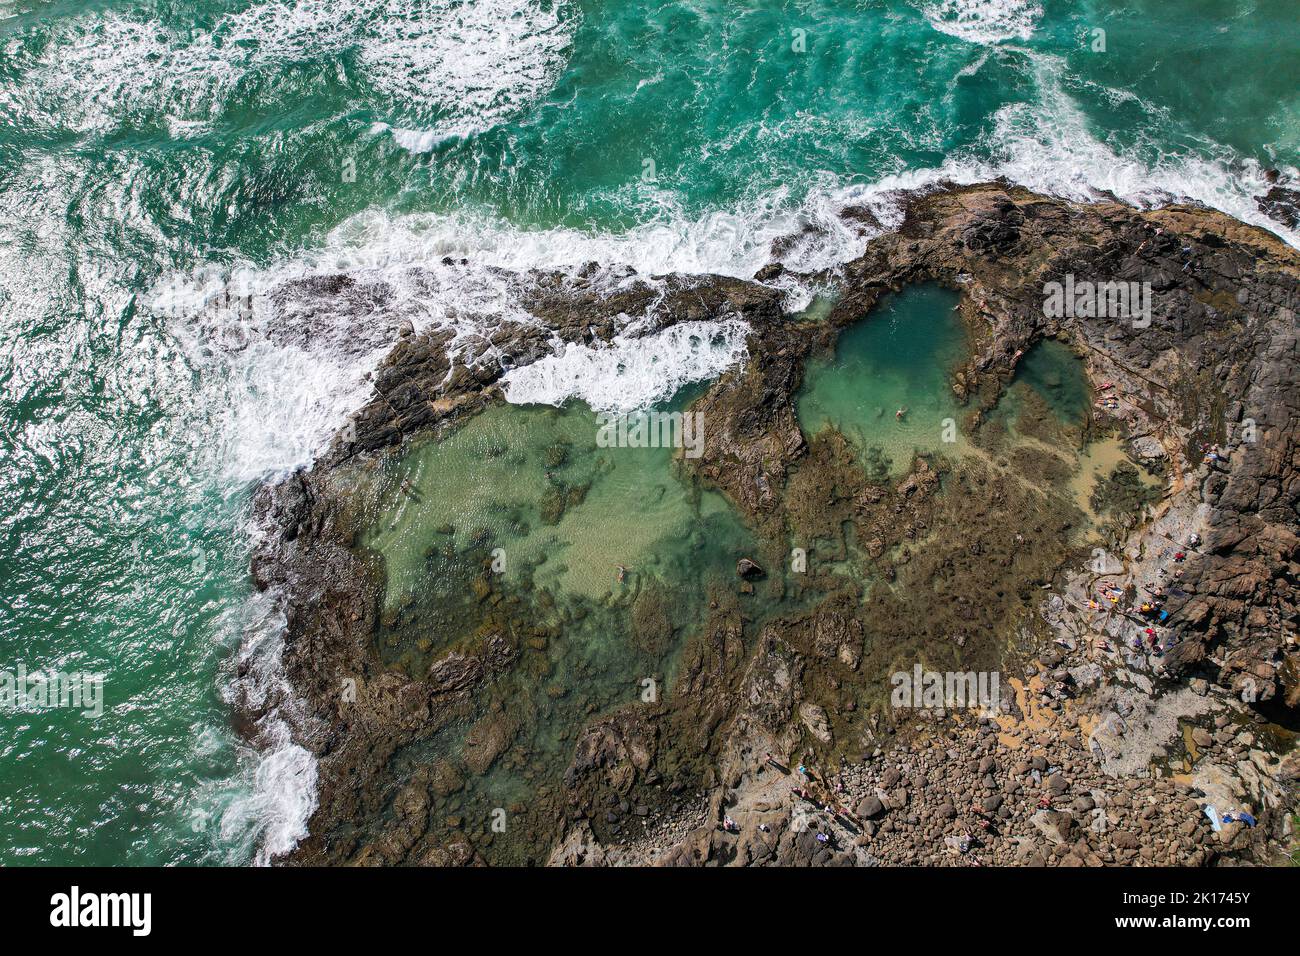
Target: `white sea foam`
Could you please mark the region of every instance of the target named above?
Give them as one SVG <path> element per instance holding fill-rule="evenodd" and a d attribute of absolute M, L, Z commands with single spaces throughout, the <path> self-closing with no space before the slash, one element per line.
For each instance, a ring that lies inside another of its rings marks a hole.
<path fill-rule="evenodd" d="M 266 0 L 220 18 L 210 29 L 179 30 L 112 12 L 76 18 L 28 58 L 19 40 L 14 61 L 25 72 L 23 88 L 8 105 L 13 115 L 76 130 L 110 130 L 141 109 L 165 111 L 170 129 L 186 136 L 199 123 L 216 120 L 235 85 L 253 70 L 281 71 L 287 63 L 335 63 L 341 71 L 344 54 L 352 53 L 365 88 L 378 96 L 377 106 L 429 124 L 428 130 L 412 131 L 411 143 L 425 149 L 442 137 L 470 135 L 490 127 L 546 93 L 563 67 L 571 39 L 574 16 L 561 2 L 547 6 L 532 0 Z"/>
<path fill-rule="evenodd" d="M 292 742 L 286 728 L 281 731 L 282 739 L 259 764 L 255 779 L 254 790 L 258 816 L 266 827 L 260 850 L 261 860 L 268 861 L 291 851 L 307 833 L 307 824 L 317 807 L 317 772 L 315 758 L 303 748 Z"/>
<path fill-rule="evenodd" d="M 465 211 L 454 215 L 418 214 L 396 217 L 374 210 L 351 218 L 328 236 L 325 245 L 287 268 L 300 272 L 393 270 L 415 265 L 434 266 L 444 257 L 467 258 L 473 263 L 519 272 L 535 269 L 577 268 L 591 262 L 606 267 L 630 267 L 645 277 L 673 273 L 693 275 L 712 274 L 747 278 L 772 260 L 772 242 L 803 234 L 805 242 L 795 243 L 781 258 L 790 268 L 805 272 L 830 267 L 862 251 L 866 244 L 861 232 L 838 219 L 839 205 L 832 191 L 819 191 L 802 205 L 793 205 L 784 189 L 737 209 L 687 216 L 669 204 L 645 224 L 624 232 L 587 231 L 569 228 L 522 229 L 489 215 Z"/>
<path fill-rule="evenodd" d="M 1137 158 L 1132 148 L 1121 151 L 1097 135 L 1086 115 L 1065 89 L 1066 69 L 1063 57 L 1021 50 L 1029 58 L 1038 92 L 1035 102 L 1006 106 L 996 114 L 993 132 L 982 148 L 991 158 L 980 161 L 957 158 L 944 165 L 946 174 L 958 182 L 974 182 L 1000 175 L 1037 191 L 1079 201 L 1096 201 L 1105 192 L 1140 208 L 1189 199 L 1275 233 L 1286 242 L 1300 249 L 1300 234 L 1263 215 L 1255 199 L 1270 188 L 1262 167 L 1252 159 L 1238 159 L 1230 149 L 1206 141 L 1195 153 L 1160 151 L 1153 142 L 1138 145 L 1149 160 Z M 1293 168 L 1285 171 L 1288 181 L 1295 181 L 1300 172 Z"/>
<path fill-rule="evenodd" d="M 748 277 L 771 259 L 772 240 L 804 232 L 783 258 L 794 268 L 825 269 L 861 253 L 866 238 L 837 218 L 833 199 L 826 195 L 800 209 L 787 210 L 774 200 L 755 210 L 657 222 L 625 233 L 588 233 L 570 229 L 524 230 L 482 215 L 392 217 L 377 210 L 356 216 L 332 232 L 320 248 L 268 268 L 247 267 L 169 278 L 147 297 L 152 310 L 168 317 L 201 383 L 201 400 L 221 441 L 208 448 L 216 470 L 241 483 L 310 463 L 352 410 L 364 403 L 371 387 L 367 377 L 393 342 L 375 331 L 409 320 L 418 333 L 437 327 L 453 331 L 452 353 L 481 344 L 501 323 L 536 324 L 514 295 L 519 279 L 531 270 L 554 270 L 575 277 L 587 263 L 600 263 L 603 271 L 583 279 L 610 289 L 670 273 Z M 705 351 L 677 366 L 663 354 L 644 368 L 637 395 L 667 395 L 676 375 L 716 375 L 728 350 Z M 338 274 L 391 291 L 384 305 L 354 311 L 333 292 L 283 292 L 294 281 Z M 806 305 L 813 293 L 792 277 L 783 280 L 792 309 Z M 307 331 L 301 336 L 267 336 L 267 329 L 283 329 L 302 320 Z M 572 391 L 590 397 L 604 393 L 609 386 L 593 381 Z M 595 360 L 584 366 L 595 377 L 615 367 Z M 665 349 L 691 342 L 674 333 L 658 343 Z M 704 336 L 719 332 L 731 343 L 736 328 L 721 324 Z M 251 316 L 239 314 L 240 302 L 251 302 Z"/>
<path fill-rule="evenodd" d="M 903 171 L 872 182 L 847 185 L 827 178 L 798 204 L 782 189 L 732 210 L 687 217 L 664 200 L 659 217 L 622 233 L 568 229 L 522 229 L 484 213 L 391 215 L 375 209 L 351 218 L 330 233 L 321 246 L 269 268 L 237 271 L 238 282 L 261 297 L 290 280 L 343 273 L 357 280 L 388 283 L 397 293 L 392 311 L 422 330 L 439 326 L 455 331 L 458 345 L 479 342 L 503 322 L 532 323 L 511 293 L 516 277 L 532 270 L 557 270 L 574 275 L 588 263 L 598 263 L 611 287 L 628 282 L 671 273 L 748 278 L 775 257 L 791 270 L 775 282 L 786 292 L 786 307 L 794 311 L 808 304 L 815 289 L 799 275 L 833 269 L 860 255 L 876 231 L 839 215 L 848 207 L 867 207 L 887 230 L 899 224 L 901 196 L 945 182 L 972 183 L 1003 176 L 1035 190 L 1080 201 L 1095 201 L 1108 192 L 1139 207 L 1188 198 L 1272 231 L 1300 247 L 1300 235 L 1263 216 L 1253 198 L 1268 188 L 1261 168 L 1253 162 L 1235 163 L 1230 158 L 1162 157 L 1152 166 L 1119 152 L 1095 136 L 1085 116 L 1064 89 L 1060 59 L 1031 54 L 1040 94 L 1036 103 L 1009 106 L 997 114 L 992 132 L 979 149 L 955 155 L 938 168 Z M 341 354 L 329 335 L 295 345 L 259 345 L 222 360 L 233 364 L 226 381 L 239 386 L 246 400 L 228 402 L 233 471 L 246 477 L 307 462 L 369 390 L 365 377 L 389 342 L 376 342 L 371 350 Z M 186 287 L 203 302 L 236 282 L 203 278 Z M 639 394 L 664 394 L 677 371 L 665 362 L 647 367 L 665 376 L 662 388 L 638 387 Z M 592 359 L 574 363 L 571 371 L 599 377 L 616 367 Z M 569 395 L 604 395 L 606 387 L 595 380 L 569 388 Z M 329 295 L 300 304 L 318 317 L 331 307 Z M 419 267 L 421 282 L 410 281 L 411 270 Z M 511 381 L 523 382 L 523 370 L 515 371 Z M 339 315 L 340 326 L 357 318 Z"/>
<path fill-rule="evenodd" d="M 246 771 L 240 789 L 228 795 L 219 816 L 219 830 L 223 845 L 236 849 L 232 863 L 252 858 L 263 865 L 292 850 L 307 833 L 308 823 L 317 806 L 317 764 L 314 756 L 294 740 L 289 721 L 298 716 L 292 691 L 284 675 L 282 661 L 285 620 L 280 593 L 272 589 L 251 599 L 245 609 L 249 616 L 239 654 L 246 673 L 223 691 L 230 706 L 269 711 L 257 724 L 258 753 L 245 756 Z"/>
<path fill-rule="evenodd" d="M 634 282 L 656 283 L 667 274 L 748 277 L 775 259 L 791 271 L 775 281 L 792 312 L 809 305 L 816 288 L 799 275 L 830 270 L 860 255 L 876 230 L 839 216 L 847 205 L 869 207 L 887 227 L 898 212 L 891 192 L 909 183 L 891 179 L 876 187 L 843 188 L 830 181 L 797 206 L 781 190 L 737 210 L 688 217 L 671 210 L 645 225 L 620 233 L 568 229 L 522 229 L 483 213 L 390 215 L 376 209 L 354 216 L 330 233 L 321 246 L 266 268 L 243 267 L 170 278 L 148 298 L 154 311 L 177 317 L 176 329 L 212 386 L 211 405 L 224 422 L 223 471 L 245 480 L 310 462 L 350 410 L 361 404 L 370 388 L 366 378 L 392 340 L 373 336 L 375 328 L 409 320 L 417 333 L 438 327 L 454 332 L 451 352 L 482 343 L 502 323 L 536 324 L 514 295 L 520 281 L 532 270 L 556 271 L 612 291 Z M 694 327 L 708 342 L 719 333 L 729 347 L 697 354 L 677 366 L 667 360 L 665 349 L 693 341 L 673 333 L 655 343 L 661 357 L 647 365 L 637 395 L 665 395 L 680 374 L 717 375 L 722 355 L 736 356 L 734 324 Z M 275 296 L 294 281 L 342 274 L 362 284 L 382 285 L 393 293 L 377 313 L 348 311 L 333 292 Z M 311 315 L 311 333 L 274 344 L 257 332 L 297 322 L 297 312 Z M 233 320 L 234 341 L 225 332 L 222 307 L 231 310 L 246 297 L 253 305 L 252 321 Z M 580 364 L 590 376 L 618 367 L 595 357 Z M 594 380 L 571 391 L 590 397 L 608 392 Z M 652 354 L 628 337 L 623 348 L 643 358 Z M 581 352 L 569 352 L 567 362 L 578 363 Z"/>
<path fill-rule="evenodd" d="M 213 440 L 196 450 L 206 471 L 239 487 L 310 462 L 321 451 L 349 412 L 362 404 L 371 388 L 364 375 L 377 364 L 386 348 L 374 348 L 355 355 L 334 347 L 328 336 L 317 342 L 274 341 L 262 334 L 264 322 L 275 322 L 282 316 L 261 293 L 250 297 L 257 307 L 251 322 L 231 308 L 216 308 L 202 292 L 211 290 L 214 281 L 209 277 L 202 283 L 171 280 L 149 302 L 155 311 L 173 317 L 173 333 L 195 375 L 197 387 L 190 416 Z M 242 280 L 232 279 L 229 287 L 243 288 Z"/>
<path fill-rule="evenodd" d="M 247 789 L 229 803 L 220 818 L 220 834 L 225 843 L 241 847 L 242 853 L 252 851 L 255 863 L 264 865 L 291 851 L 307 833 L 307 824 L 317 805 L 317 766 L 314 756 L 293 741 L 288 726 L 281 721 L 269 722 Z"/>
<path fill-rule="evenodd" d="M 937 0 L 923 5 L 921 11 L 931 25 L 938 31 L 970 42 L 986 45 L 1013 39 L 1027 40 L 1031 37 L 1044 10 L 1035 0 Z"/>
<path fill-rule="evenodd" d="M 424 130 L 395 127 L 383 122 L 375 122 L 370 129 L 372 134 L 388 133 L 396 145 L 413 154 L 430 152 L 440 144 L 456 137 L 456 133 L 449 133 L 436 130 Z"/>
<path fill-rule="evenodd" d="M 512 403 L 561 405 L 573 398 L 581 399 L 596 411 L 630 412 L 648 408 L 672 395 L 685 384 L 713 378 L 745 358 L 747 325 L 737 319 L 719 322 L 687 321 L 641 337 L 616 336 L 608 346 L 595 348 L 579 344 L 562 345 L 556 354 L 505 373 L 504 383 L 506 399 Z"/>
<path fill-rule="evenodd" d="M 388 97 L 438 115 L 438 124 L 429 131 L 435 138 L 469 135 L 487 128 L 546 92 L 558 74 L 571 41 L 571 26 L 561 4 L 545 7 L 532 0 L 475 0 L 474 4 L 451 0 L 370 0 L 364 3 L 335 0 L 298 0 L 287 3 L 264 3 L 229 18 L 230 40 L 257 42 L 260 56 L 285 61 L 303 55 L 333 55 L 355 46 L 369 81 Z"/>

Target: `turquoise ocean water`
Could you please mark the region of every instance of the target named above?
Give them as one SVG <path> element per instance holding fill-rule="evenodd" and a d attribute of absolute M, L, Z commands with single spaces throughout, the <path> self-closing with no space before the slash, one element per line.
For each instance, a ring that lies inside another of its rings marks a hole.
<path fill-rule="evenodd" d="M 238 648 L 255 644 L 272 671 L 278 624 L 273 597 L 254 598 L 247 577 L 249 494 L 257 481 L 303 463 L 366 393 L 361 375 L 374 360 L 339 314 L 337 336 L 251 336 L 229 317 L 230 296 L 250 295 L 260 327 L 281 327 L 308 312 L 327 324 L 336 318 L 330 301 L 270 295 L 282 278 L 341 270 L 394 282 L 393 309 L 425 326 L 451 322 L 468 337 L 508 312 L 508 274 L 534 266 L 579 269 L 585 262 L 749 276 L 777 250 L 793 270 L 827 267 L 857 255 L 871 236 L 835 216 L 848 203 L 868 203 L 889 224 L 891 191 L 947 177 L 969 182 L 1001 174 L 1041 190 L 1083 199 L 1105 189 L 1134 204 L 1186 197 L 1265 225 L 1253 202 L 1270 167 L 1294 182 L 1300 157 L 1300 37 L 1291 0 L 1064 2 L 1021 0 L 690 0 L 683 2 L 516 0 L 0 0 L 0 667 L 103 673 L 104 713 L 96 719 L 69 709 L 0 710 L 0 863 L 243 863 L 291 847 L 315 801 L 312 762 L 272 725 L 260 750 L 239 741 L 227 701 Z M 693 376 L 666 353 L 644 375 Z M 428 264 L 429 281 L 403 284 L 405 267 Z M 440 267 L 444 255 L 470 259 L 468 270 Z M 601 395 L 591 381 L 564 394 Z M 808 293 L 789 284 L 792 308 Z"/>

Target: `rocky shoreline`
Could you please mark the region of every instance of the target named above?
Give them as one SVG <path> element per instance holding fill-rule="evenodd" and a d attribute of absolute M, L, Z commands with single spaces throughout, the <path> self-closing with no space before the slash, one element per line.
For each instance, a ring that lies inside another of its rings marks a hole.
<path fill-rule="evenodd" d="M 718 864 L 1200 864 L 1279 861 L 1293 847 L 1300 670 L 1297 611 L 1300 255 L 1276 238 L 1210 210 L 1176 206 L 1142 212 L 1117 203 L 1073 204 L 995 182 L 907 196 L 904 221 L 837 274 L 812 278 L 835 291 L 831 314 L 819 322 L 782 311 L 779 264 L 746 281 L 723 278 L 529 274 L 517 283 L 518 304 L 536 322 L 507 325 L 468 346 L 445 331 L 419 335 L 392 316 L 396 344 L 374 376 L 374 396 L 315 466 L 258 493 L 255 510 L 266 536 L 253 561 L 254 582 L 283 596 L 286 622 L 280 689 L 245 647 L 239 666 L 248 736 L 275 710 L 319 760 L 319 806 L 289 863 L 460 864 L 472 862 Z M 749 362 L 723 375 L 691 406 L 709 422 L 702 456 L 681 463 L 690 480 L 721 491 L 761 541 L 756 563 L 771 569 L 787 564 L 790 542 L 815 542 L 808 571 L 715 590 L 662 698 L 594 714 L 574 735 L 570 766 L 509 813 L 508 837 L 490 825 L 491 808 L 463 805 L 464 781 L 510 759 L 519 717 L 505 704 L 482 705 L 494 681 L 537 665 L 554 635 L 535 623 L 529 596 L 486 589 L 472 633 L 418 678 L 382 666 L 375 643 L 382 579 L 357 548 L 356 477 L 407 440 L 445 433 L 499 398 L 503 370 L 541 358 L 560 342 L 598 344 L 630 329 L 642 335 L 688 320 L 738 318 L 750 326 Z M 794 411 L 806 364 L 891 291 L 925 281 L 958 289 L 973 349 L 952 383 L 966 410 L 961 428 L 979 454 L 963 460 L 919 456 L 899 480 L 867 475 L 835 434 L 804 438 Z M 1111 434 L 1166 483 L 1163 498 L 1096 552 L 1079 546 L 1056 467 L 1002 442 L 990 420 L 1025 354 L 1044 338 L 1062 341 L 1082 357 L 1099 400 L 1081 435 L 1046 435 L 1062 447 Z M 990 712 L 889 710 L 886 675 L 921 654 L 929 669 L 1000 670 L 1002 699 Z M 1043 288 L 1066 277 L 1151 284 L 1150 326 L 1098 316 L 1047 317 Z M 462 753 L 425 753 L 422 747 L 454 722 L 471 724 Z M 1161 591 L 1161 643 L 1149 647 L 1142 589 Z M 750 597 L 799 598 L 788 614 L 756 615 Z M 1257 824 L 1211 822 L 1203 806 L 1247 811 Z M 338 280 L 338 294 L 380 303 L 384 292 Z M 820 556 L 857 563 L 869 581 L 834 574 Z"/>

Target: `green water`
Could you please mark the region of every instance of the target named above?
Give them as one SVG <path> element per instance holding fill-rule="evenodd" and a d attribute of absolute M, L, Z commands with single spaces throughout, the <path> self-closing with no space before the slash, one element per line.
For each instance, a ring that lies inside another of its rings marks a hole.
<path fill-rule="evenodd" d="M 1110 476 L 1116 467 L 1133 468 L 1126 441 L 1118 435 L 1098 435 L 1087 428 L 1094 400 L 1114 393 L 1106 390 L 1091 392 L 1083 362 L 1068 345 L 1054 339 L 1045 339 L 1032 346 L 1021 359 L 1009 387 L 985 418 L 984 436 L 991 439 L 991 451 L 1005 463 L 1009 454 L 1012 468 L 1020 468 L 1035 478 L 1069 475 L 1060 489 L 1088 520 L 1077 529 L 1078 541 L 1097 536 L 1108 516 L 1097 512 L 1093 498 L 1094 490 Z M 1140 484 L 1154 493 L 1165 486 L 1162 478 L 1143 469 L 1134 469 Z"/>
<path fill-rule="evenodd" d="M 394 466 L 382 516 L 362 543 L 384 555 L 387 607 L 422 588 L 430 546 L 458 549 L 488 538 L 504 552 L 498 566 L 509 582 L 528 571 L 536 584 L 599 600 L 628 592 L 640 578 L 658 573 L 660 563 L 674 560 L 665 548 L 718 551 L 709 557 L 734 566 L 745 537 L 719 494 L 692 492 L 673 472 L 674 448 L 597 447 L 599 424 L 594 413 L 577 404 L 564 409 L 495 406 L 441 443 L 429 443 Z M 622 587 L 616 581 L 619 566 L 627 569 Z M 711 538 L 713 548 L 701 548 Z"/>
<path fill-rule="evenodd" d="M 1265 165 L 1292 177 L 1300 154 L 1300 42 L 1288 0 L 1230 0 L 974 4 L 990 16 L 955 28 L 939 4 L 898 0 L 649 3 L 626 0 L 480 0 L 472 4 L 416 0 L 1 0 L 0 5 L 0 498 L 0 665 L 104 672 L 106 712 L 94 720 L 66 710 L 0 714 L 0 863 L 177 863 L 249 861 L 261 840 L 290 844 L 310 803 L 310 768 L 269 765 L 231 730 L 225 699 L 236 648 L 252 634 L 271 658 L 278 620 L 247 583 L 248 499 L 257 481 L 304 463 L 366 394 L 359 375 L 373 360 L 349 352 L 356 330 L 332 301 L 290 302 L 258 292 L 258 312 L 276 329 L 304 313 L 341 324 L 338 335 L 225 348 L 187 304 L 164 308 L 157 295 L 177 276 L 217 294 L 236 265 L 267 284 L 299 268 L 363 273 L 392 260 L 430 265 L 455 255 L 512 268 L 632 263 L 644 274 L 676 270 L 750 275 L 779 238 L 791 268 L 822 268 L 857 253 L 866 239 L 835 216 L 844 201 L 880 198 L 876 185 L 1003 174 L 1038 188 L 1076 196 L 1095 186 L 1136 202 L 1181 193 L 1255 221 Z M 491 272 L 473 267 L 396 297 L 422 323 L 462 323 L 503 313 Z M 603 571 L 574 527 L 564 562 L 596 592 Z M 1089 49 L 1095 27 L 1107 30 L 1106 52 Z"/>
<path fill-rule="evenodd" d="M 1064 424 L 1076 427 L 1083 425 L 1090 411 L 1091 395 L 1083 364 L 1075 353 L 1065 344 L 1053 339 L 1047 339 L 1030 348 L 1018 365 L 1009 392 L 1009 400 L 1013 405 L 1022 394 L 1022 389 L 1031 389 L 1046 402 L 1048 406 Z"/>
<path fill-rule="evenodd" d="M 839 429 L 861 453 L 864 464 L 884 474 L 900 474 L 909 470 L 915 453 L 958 452 L 962 440 L 957 426 L 962 410 L 951 388 L 952 372 L 966 357 L 966 332 L 956 309 L 959 294 L 935 285 L 912 286 L 880 302 L 865 319 L 848 328 L 839 338 L 832 359 L 811 362 L 797 406 L 798 418 L 807 437 L 829 426 Z"/>
<path fill-rule="evenodd" d="M 989 432 L 995 434 L 1005 431 L 1015 439 L 1016 433 L 1049 441 L 1066 448 L 1073 446 L 1082 448 L 1085 440 L 1084 427 L 1091 411 L 1092 395 L 1083 362 L 1067 345 L 1054 339 L 1045 339 L 1031 346 L 1017 364 L 1011 382 L 996 404 L 984 417 Z M 1048 417 L 1042 422 L 1035 416 L 1042 411 Z"/>
<path fill-rule="evenodd" d="M 381 652 L 418 674 L 471 629 L 489 592 L 545 594 L 544 604 L 532 611 L 552 623 L 573 624 L 572 605 L 620 619 L 610 630 L 565 627 L 565 641 L 570 647 L 585 640 L 581 653 L 604 668 L 618 668 L 640 658 L 668 665 L 683 633 L 699 621 L 687 616 L 686 608 L 705 606 L 708 586 L 733 585 L 737 560 L 755 556 L 755 542 L 719 493 L 695 488 L 681 470 L 674 447 L 602 447 L 598 417 L 579 402 L 562 409 L 498 405 L 482 413 L 441 442 L 429 442 L 390 461 L 379 480 L 374 516 L 359 538 L 360 546 L 382 560 L 384 588 Z M 648 655 L 631 653 L 633 610 L 647 616 L 654 600 L 664 604 Z"/>

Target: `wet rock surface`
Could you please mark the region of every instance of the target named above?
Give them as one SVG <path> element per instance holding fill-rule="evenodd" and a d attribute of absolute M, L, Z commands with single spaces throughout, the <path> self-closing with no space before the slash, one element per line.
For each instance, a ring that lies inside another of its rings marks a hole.
<path fill-rule="evenodd" d="M 460 865 L 484 862 L 695 865 L 1200 864 L 1275 861 L 1293 838 L 1295 714 L 1300 698 L 1296 574 L 1300 572 L 1297 335 L 1300 256 L 1273 237 L 1214 212 L 1180 206 L 1142 212 L 1112 203 L 1080 206 L 992 183 L 909 197 L 904 222 L 833 277 L 836 304 L 823 322 L 784 314 L 778 292 L 757 283 L 703 276 L 655 286 L 631 276 L 582 288 L 559 276 L 532 276 L 519 296 L 537 323 L 499 328 L 488 343 L 454 348 L 450 332 L 402 335 L 374 376 L 375 395 L 314 467 L 258 492 L 257 515 L 267 534 L 252 563 L 255 583 L 283 596 L 285 689 L 259 676 L 256 647 L 242 651 L 243 718 L 255 740 L 261 716 L 276 708 L 318 759 L 319 806 L 290 862 Z M 529 620 L 529 595 L 476 595 L 459 643 L 418 676 L 385 665 L 375 643 L 382 605 L 382 573 L 355 545 L 360 518 L 355 476 L 407 438 L 444 432 L 493 401 L 503 366 L 534 360 L 562 342 L 607 342 L 631 315 L 651 316 L 642 333 L 690 319 L 741 318 L 750 325 L 749 363 L 720 377 L 692 406 L 706 421 L 703 455 L 684 464 L 693 479 L 721 491 L 763 542 L 727 588 L 712 592 L 700 626 L 684 634 L 673 680 L 654 695 L 590 715 L 565 738 L 571 760 L 553 772 L 515 751 L 521 718 L 503 681 L 544 688 L 547 633 Z M 807 364 L 890 291 L 920 281 L 958 288 L 973 347 L 953 377 L 972 454 L 917 457 L 901 479 L 868 474 L 836 431 L 804 437 L 794 410 Z M 1063 493 L 1068 457 L 1007 446 L 990 423 L 1025 353 L 1045 337 L 1066 342 L 1085 362 L 1098 400 L 1076 435 L 1030 410 L 1046 449 L 1117 434 L 1166 481 L 1160 502 L 1141 502 L 1098 559 L 1077 534 L 1085 518 Z M 923 662 L 926 669 L 1000 672 L 999 698 L 982 709 L 892 707 L 889 675 Z M 1044 314 L 1044 286 L 1065 279 L 1151 283 L 1151 321 Z M 476 805 L 465 783 L 503 771 L 529 779 L 530 795 L 501 807 Z M 1142 596 L 1159 591 L 1163 618 L 1153 647 Z M 1257 826 L 1211 821 L 1204 808 L 1249 812 Z M 790 572 L 790 540 L 807 550 L 807 569 Z M 447 751 L 440 733 L 464 726 L 463 746 Z M 755 614 L 758 600 L 776 602 L 777 613 Z"/>

